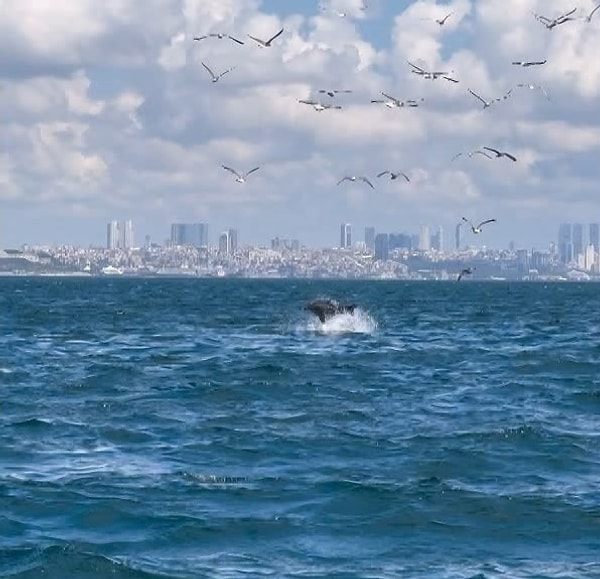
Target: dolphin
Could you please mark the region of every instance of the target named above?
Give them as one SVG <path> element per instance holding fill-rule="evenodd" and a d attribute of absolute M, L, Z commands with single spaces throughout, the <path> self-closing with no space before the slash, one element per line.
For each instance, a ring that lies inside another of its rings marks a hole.
<path fill-rule="evenodd" d="M 322 323 L 338 314 L 345 313 L 353 314 L 356 307 L 356 304 L 341 304 L 335 300 L 327 299 L 317 299 L 308 303 L 305 309 L 316 315 Z"/>

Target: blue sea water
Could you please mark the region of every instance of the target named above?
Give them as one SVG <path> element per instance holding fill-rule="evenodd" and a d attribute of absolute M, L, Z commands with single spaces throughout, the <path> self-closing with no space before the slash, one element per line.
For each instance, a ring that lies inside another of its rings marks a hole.
<path fill-rule="evenodd" d="M 358 578 L 571 578 L 600 577 L 600 285 L 560 283 L 242 280 L 230 279 L 144 279 L 0 278 L 0 576 L 14 578 L 114 577 L 119 578 L 197 577 Z M 344 314 L 322 324 L 302 308 L 314 297 L 332 297 L 360 304 L 355 316 Z"/>

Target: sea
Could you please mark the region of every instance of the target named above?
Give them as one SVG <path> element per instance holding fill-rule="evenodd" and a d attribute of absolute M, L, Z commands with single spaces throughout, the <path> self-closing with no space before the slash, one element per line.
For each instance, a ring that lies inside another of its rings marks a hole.
<path fill-rule="evenodd" d="M 428 578 L 600 578 L 600 284 L 462 280 L 458 282 L 141 278 L 0 277 L 0 578 Z M 354 314 L 340 314 L 322 323 L 304 308 L 315 297 L 357 304 Z"/>

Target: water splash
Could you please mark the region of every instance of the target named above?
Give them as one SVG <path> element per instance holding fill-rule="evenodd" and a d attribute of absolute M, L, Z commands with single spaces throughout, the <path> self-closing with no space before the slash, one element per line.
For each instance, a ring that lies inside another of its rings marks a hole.
<path fill-rule="evenodd" d="M 358 307 L 353 313 L 340 313 L 328 319 L 323 323 L 315 317 L 311 317 L 306 323 L 304 329 L 308 331 L 321 333 L 330 335 L 331 334 L 358 333 L 371 335 L 377 330 L 378 324 L 370 314 Z"/>

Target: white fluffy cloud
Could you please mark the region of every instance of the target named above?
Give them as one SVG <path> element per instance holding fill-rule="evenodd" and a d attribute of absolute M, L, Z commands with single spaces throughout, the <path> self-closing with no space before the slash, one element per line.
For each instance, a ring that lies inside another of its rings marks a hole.
<path fill-rule="evenodd" d="M 133 218 L 138 234 L 163 240 L 173 220 L 207 220 L 215 237 L 221 227 L 239 227 L 242 240 L 260 244 L 275 236 L 295 237 L 310 245 L 335 245 L 340 222 L 351 222 L 357 230 L 372 224 L 380 231 L 416 232 L 421 222 L 451 230 L 462 215 L 498 218 L 498 226 L 489 229 L 487 244 L 545 245 L 552 239 L 561 220 L 600 221 L 600 210 L 594 216 L 600 153 L 600 12 L 588 24 L 583 18 L 594 6 L 592 0 L 580 0 L 575 19 L 548 31 L 533 13 L 554 17 L 565 11 L 565 3 L 552 0 L 454 0 L 448 3 L 420 0 L 408 4 L 355 0 L 328 0 L 299 9 L 268 0 L 47 0 L 21 0 L 3 3 L 0 13 L 1 190 L 0 245 L 28 242 L 78 243 L 101 242 L 106 220 Z M 486 145 L 513 152 L 519 161 L 465 156 L 452 160 L 456 153 L 472 151 Z M 423 99 L 418 108 L 391 109 L 370 100 L 383 99 L 382 92 L 401 99 Z M 427 70 L 446 70 L 458 83 L 414 75 L 408 61 Z M 245 184 L 238 184 L 220 165 L 225 164 L 244 170 L 261 165 Z M 376 184 L 375 191 L 356 183 L 336 184 L 346 174 L 368 175 Z M 318 112 L 297 100 L 314 99 L 341 105 L 343 109 Z M 412 182 L 374 177 L 385 169 L 404 170 Z M 510 97 L 485 109 L 467 88 L 490 100 L 512 91 Z M 285 32 L 268 48 L 260 48 L 247 35 L 268 39 L 283 27 Z M 230 35 L 244 42 L 242 46 L 227 37 L 194 41 L 194 37 L 211 33 Z M 217 73 L 233 68 L 215 84 L 201 64 L 205 62 Z M 544 66 L 517 67 L 512 60 L 547 60 Z M 328 97 L 318 89 L 350 89 L 351 93 Z M 518 83 L 546 88 L 550 100 L 539 90 L 515 88 Z"/>

